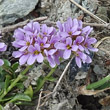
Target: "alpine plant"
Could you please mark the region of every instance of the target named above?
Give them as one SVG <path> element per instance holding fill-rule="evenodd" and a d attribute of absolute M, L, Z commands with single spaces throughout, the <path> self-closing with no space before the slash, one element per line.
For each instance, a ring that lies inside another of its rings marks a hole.
<path fill-rule="evenodd" d="M 60 58 L 67 59 L 68 59 L 73 55 L 75 56 L 75 60 L 78 67 L 80 68 L 82 65 L 82 63 L 91 63 L 92 61 L 93 60 L 89 57 L 90 51 L 93 52 L 97 52 L 98 50 L 98 49 L 93 47 L 93 44 L 97 42 L 98 41 L 94 38 L 89 37 L 89 35 L 92 30 L 93 29 L 89 26 L 83 27 L 82 25 L 82 21 L 80 20 L 69 18 L 68 19 L 66 22 L 62 23 L 59 20 L 56 24 L 58 29 L 56 29 L 53 27 L 49 27 L 45 24 L 44 23 L 41 27 L 40 24 L 37 22 L 31 22 L 22 28 L 20 28 L 16 29 L 13 36 L 15 39 L 15 41 L 11 44 L 19 50 L 13 52 L 13 57 L 18 58 L 19 58 L 19 61 L 20 65 L 26 64 L 31 65 L 35 63 L 36 61 L 40 63 L 42 63 L 44 59 L 45 58 L 46 58 L 52 68 L 60 64 Z"/>

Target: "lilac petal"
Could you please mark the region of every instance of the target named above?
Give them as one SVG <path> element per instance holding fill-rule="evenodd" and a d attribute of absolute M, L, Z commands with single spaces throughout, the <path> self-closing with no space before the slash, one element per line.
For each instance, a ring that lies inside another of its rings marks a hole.
<path fill-rule="evenodd" d="M 20 41 L 15 41 L 11 43 L 13 44 L 12 45 L 15 47 L 20 48 L 22 46 L 17 43 Z"/>
<path fill-rule="evenodd" d="M 65 49 L 66 47 L 67 46 L 63 43 L 57 42 L 58 43 L 54 43 L 56 44 L 54 45 L 56 49 Z"/>
<path fill-rule="evenodd" d="M 51 45 L 49 44 L 43 44 L 45 45 L 42 47 L 47 48 Z"/>
<path fill-rule="evenodd" d="M 5 45 L 5 43 L 0 43 L 0 48 L 3 48 Z"/>
<path fill-rule="evenodd" d="M 78 35 L 82 32 L 81 31 L 77 31 L 72 34 L 73 35 Z"/>
<path fill-rule="evenodd" d="M 88 54 L 90 54 L 89 50 L 86 48 L 84 48 L 85 52 Z"/>
<path fill-rule="evenodd" d="M 87 55 L 82 52 L 77 53 L 79 54 L 79 56 L 82 60 L 86 60 L 87 56 Z"/>
<path fill-rule="evenodd" d="M 78 36 L 75 41 L 76 42 L 80 43 L 84 41 L 84 37 L 82 36 Z"/>
<path fill-rule="evenodd" d="M 94 38 L 90 38 L 89 40 L 88 38 L 88 43 L 91 44 L 93 44 L 97 42 L 98 41 Z"/>
<path fill-rule="evenodd" d="M 90 28 L 86 35 L 86 39 L 90 33 L 93 29 L 94 28 Z"/>
<path fill-rule="evenodd" d="M 0 65 L 1 67 L 4 63 L 4 62 L 1 58 L 0 60 Z"/>
<path fill-rule="evenodd" d="M 48 25 L 44 24 L 42 26 L 42 31 L 43 33 L 47 33 L 47 26 Z"/>
<path fill-rule="evenodd" d="M 22 46 L 26 45 L 26 41 L 19 40 L 18 44 Z"/>
<path fill-rule="evenodd" d="M 59 28 L 60 31 L 63 31 L 63 29 L 62 25 L 60 21 L 56 21 L 58 22 L 56 23 L 58 28 Z"/>
<path fill-rule="evenodd" d="M 23 46 L 23 47 L 19 49 L 19 51 L 23 51 L 27 49 L 26 48 L 29 46 Z"/>
<path fill-rule="evenodd" d="M 78 46 L 77 45 L 73 45 L 72 47 L 72 51 L 77 51 L 78 50 Z"/>
<path fill-rule="evenodd" d="M 73 34 L 76 30 L 77 31 L 78 26 L 76 24 L 73 28 L 72 26 L 71 32 L 72 31 Z"/>
<path fill-rule="evenodd" d="M 79 45 L 79 49 L 82 51 L 84 51 L 84 47 L 81 45 Z"/>
<path fill-rule="evenodd" d="M 82 29 L 82 33 L 85 33 L 89 31 L 90 30 L 90 26 L 86 26 L 86 27 Z"/>
<path fill-rule="evenodd" d="M 48 55 L 48 53 L 46 49 L 45 48 L 44 52 L 47 57 Z"/>
<path fill-rule="evenodd" d="M 67 21 L 69 24 L 71 28 L 73 26 L 73 22 L 71 17 L 69 17 Z"/>
<path fill-rule="evenodd" d="M 71 50 L 65 50 L 63 56 L 64 59 L 68 59 L 69 58 L 71 54 Z"/>
<path fill-rule="evenodd" d="M 34 22 L 33 24 L 34 30 L 37 30 L 37 33 L 40 32 L 40 24 L 38 22 Z"/>
<path fill-rule="evenodd" d="M 0 51 L 6 51 L 7 47 L 6 45 L 2 48 L 0 48 Z"/>
<path fill-rule="evenodd" d="M 59 65 L 60 64 L 59 57 L 58 56 L 54 56 L 54 58 L 55 62 Z"/>
<path fill-rule="evenodd" d="M 37 44 L 35 44 L 35 48 L 38 49 L 36 50 L 40 52 L 40 46 Z"/>
<path fill-rule="evenodd" d="M 91 63 L 92 61 L 92 60 L 87 54 L 87 58 L 85 62 L 87 63 Z"/>
<path fill-rule="evenodd" d="M 54 29 L 55 28 L 51 27 L 48 29 L 48 34 L 51 34 Z"/>
<path fill-rule="evenodd" d="M 78 67 L 81 68 L 81 59 L 79 57 L 75 57 L 75 60 Z"/>
<path fill-rule="evenodd" d="M 35 51 L 35 46 L 34 48 L 31 44 L 28 48 L 28 51 L 32 53 Z"/>
<path fill-rule="evenodd" d="M 29 65 L 32 65 L 35 61 L 36 60 L 36 56 L 34 55 L 30 55 L 27 61 L 28 66 Z"/>
<path fill-rule="evenodd" d="M 78 27 L 78 21 L 75 17 L 75 19 L 73 19 L 73 25 Z"/>
<path fill-rule="evenodd" d="M 44 44 L 47 42 L 47 37 L 44 37 L 43 40 L 42 40 Z"/>
<path fill-rule="evenodd" d="M 70 45 L 71 47 L 72 43 L 72 39 L 70 37 L 66 39 L 66 45 Z"/>
<path fill-rule="evenodd" d="M 57 50 L 56 49 L 52 49 L 48 51 L 49 56 L 50 55 L 53 55 Z"/>
<path fill-rule="evenodd" d="M 37 61 L 40 63 L 42 63 L 44 58 L 43 59 L 43 55 L 41 53 L 37 55 Z"/>
<path fill-rule="evenodd" d="M 14 36 L 13 37 L 17 38 L 15 39 L 23 40 L 25 36 L 23 32 L 21 30 L 17 29 L 16 29 L 14 33 Z"/>
<path fill-rule="evenodd" d="M 60 34 L 61 36 L 66 38 L 67 37 L 70 35 L 66 32 L 61 32 Z"/>
<path fill-rule="evenodd" d="M 56 64 L 55 62 L 51 56 L 48 56 L 47 59 L 51 67 L 53 68 L 57 65 Z"/>
<path fill-rule="evenodd" d="M 99 50 L 97 48 L 89 47 L 88 48 L 89 50 L 93 52 L 97 52 Z"/>
<path fill-rule="evenodd" d="M 19 51 L 14 51 L 12 54 L 13 57 L 18 58 L 22 55 L 23 55 L 23 53 Z"/>
<path fill-rule="evenodd" d="M 67 23 L 63 24 L 65 25 L 65 30 L 66 32 L 70 32 L 71 31 L 70 28 L 69 24 L 65 24 Z"/>
<path fill-rule="evenodd" d="M 29 57 L 29 54 L 25 55 L 24 55 L 20 57 L 19 61 L 20 65 L 21 65 L 25 64 Z"/>

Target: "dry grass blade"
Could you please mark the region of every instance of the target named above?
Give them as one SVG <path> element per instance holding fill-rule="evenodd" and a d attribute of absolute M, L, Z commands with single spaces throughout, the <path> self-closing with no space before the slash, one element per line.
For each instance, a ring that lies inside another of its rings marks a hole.
<path fill-rule="evenodd" d="M 81 9 L 88 14 L 99 22 L 106 24 L 108 24 L 106 22 L 92 13 L 77 3 L 73 0 L 70 0 L 71 2 Z"/>
<path fill-rule="evenodd" d="M 88 90 L 86 89 L 86 85 L 82 86 L 81 85 L 78 89 L 79 94 L 86 95 L 90 95 L 88 96 L 95 95 L 96 94 L 104 91 L 110 89 L 110 88 L 106 88 L 101 90 Z"/>
<path fill-rule="evenodd" d="M 107 96 L 99 100 L 99 103 L 104 106 L 110 106 L 110 96 Z"/>
<path fill-rule="evenodd" d="M 98 48 L 98 47 L 104 40 L 109 39 L 110 39 L 110 36 L 106 36 L 108 37 L 105 37 L 100 40 L 96 43 L 94 47 L 97 48 Z"/>

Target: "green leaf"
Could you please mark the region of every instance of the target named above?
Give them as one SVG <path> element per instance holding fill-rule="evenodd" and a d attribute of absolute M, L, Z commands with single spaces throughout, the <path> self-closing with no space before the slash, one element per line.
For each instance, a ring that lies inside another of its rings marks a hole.
<path fill-rule="evenodd" d="M 17 83 L 16 86 L 18 88 L 21 90 L 24 90 L 24 86 L 23 83 Z"/>
<path fill-rule="evenodd" d="M 34 93 L 39 91 L 43 86 L 46 80 L 45 79 L 43 76 L 40 76 L 37 81 L 37 87 L 34 91 Z"/>
<path fill-rule="evenodd" d="M 104 78 L 94 83 L 88 85 L 88 86 L 85 88 L 89 90 L 98 88 L 107 82 L 110 81 L 110 75 L 109 75 Z"/>
<path fill-rule="evenodd" d="M 52 82 L 56 80 L 57 79 L 51 76 L 50 77 L 46 77 L 46 80 L 51 81 L 52 81 Z"/>
<path fill-rule="evenodd" d="M 1 104 L 0 106 L 0 110 L 5 110 Z"/>
<path fill-rule="evenodd" d="M 17 102 L 14 104 L 19 105 L 31 106 L 36 105 L 30 102 L 19 102 L 21 101 Z"/>
<path fill-rule="evenodd" d="M 10 81 L 11 77 L 10 75 L 6 75 L 5 85 L 4 90 L 5 91 L 7 91 L 7 89 L 9 85 L 11 80 Z"/>
<path fill-rule="evenodd" d="M 5 83 L 6 82 L 0 82 L 0 89 L 4 89 Z"/>
<path fill-rule="evenodd" d="M 16 62 L 11 66 L 14 72 L 15 71 L 18 69 L 19 64 L 20 63 Z"/>
<path fill-rule="evenodd" d="M 14 98 L 7 103 L 9 103 L 19 101 L 31 101 L 31 99 L 28 95 L 24 94 L 17 94 L 17 95 L 13 97 Z"/>
<path fill-rule="evenodd" d="M 7 67 L 11 66 L 11 64 L 8 60 L 4 59 L 3 62 L 4 60 L 4 66 L 9 66 Z"/>
<path fill-rule="evenodd" d="M 24 93 L 25 94 L 32 98 L 33 96 L 33 90 L 31 84 L 26 90 Z"/>

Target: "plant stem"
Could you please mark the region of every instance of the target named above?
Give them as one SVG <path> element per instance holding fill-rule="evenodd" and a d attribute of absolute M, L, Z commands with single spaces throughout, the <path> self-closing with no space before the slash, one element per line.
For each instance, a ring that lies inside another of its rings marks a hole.
<path fill-rule="evenodd" d="M 0 96 L 0 100 L 6 96 L 9 91 L 10 93 L 10 91 L 14 86 L 15 88 L 16 83 L 23 78 L 23 77 L 27 72 L 31 67 L 32 69 L 32 65 L 28 66 L 27 66 L 25 70 L 18 75 L 18 76 L 11 84 L 7 89 L 7 91 L 4 91 L 2 95 Z"/>
<path fill-rule="evenodd" d="M 46 81 L 47 81 L 48 77 L 50 77 L 55 71 L 57 67 L 56 65 L 53 69 L 52 67 L 51 70 L 48 74 L 49 75 L 45 76 L 39 86 L 35 89 L 34 93 L 38 92 L 43 86 Z"/>
<path fill-rule="evenodd" d="M 104 78 L 98 81 L 88 85 L 86 88 L 86 89 L 91 90 L 91 89 L 95 89 L 101 86 L 107 82 L 110 81 L 110 75 L 109 75 Z"/>

